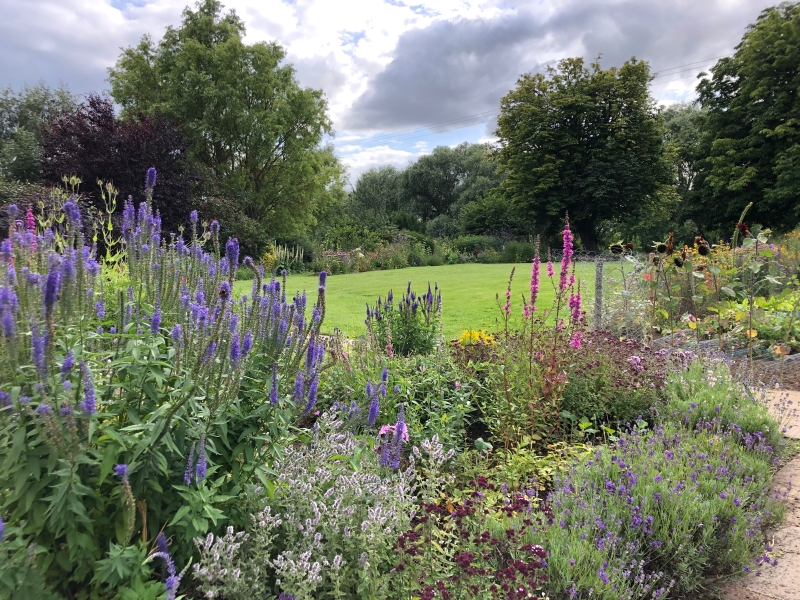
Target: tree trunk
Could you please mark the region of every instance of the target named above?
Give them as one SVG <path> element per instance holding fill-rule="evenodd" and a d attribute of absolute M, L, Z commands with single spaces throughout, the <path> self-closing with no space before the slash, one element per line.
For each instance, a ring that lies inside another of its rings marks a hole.
<path fill-rule="evenodd" d="M 585 251 L 590 252 L 599 252 L 598 241 L 593 224 L 586 224 L 582 223 L 580 224 L 576 224 L 575 228 Z"/>

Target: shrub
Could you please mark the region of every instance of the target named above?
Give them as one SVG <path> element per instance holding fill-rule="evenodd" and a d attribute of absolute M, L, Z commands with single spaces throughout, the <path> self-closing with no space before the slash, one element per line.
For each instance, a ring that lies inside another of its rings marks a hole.
<path fill-rule="evenodd" d="M 535 245 L 530 243 L 510 241 L 504 245 L 498 262 L 509 263 L 529 262 L 532 261 L 535 253 Z"/>
<path fill-rule="evenodd" d="M 287 449 L 284 459 L 274 467 L 280 473 L 271 490 L 261 489 L 248 498 L 249 523 L 245 530 L 235 532 L 231 527 L 224 536 L 209 535 L 198 543 L 201 553 L 200 563 L 194 567 L 194 575 L 206 595 L 237 599 L 270 597 L 282 591 L 301 600 L 324 598 L 395 598 L 387 577 L 393 556 L 392 547 L 398 535 L 407 529 L 413 506 L 414 466 L 398 471 L 382 466 L 370 440 L 360 440 L 344 429 L 347 410 L 343 408 L 338 412 L 325 412 L 317 422 L 313 436 L 306 443 Z"/>
<path fill-rule="evenodd" d="M 349 423 L 358 431 L 373 434 L 384 424 L 397 417 L 399 402 L 404 405 L 407 428 L 412 442 L 436 436 L 448 448 L 462 447 L 475 407 L 474 397 L 475 388 L 457 367 L 446 348 L 437 348 L 432 354 L 389 358 L 384 352 L 376 351 L 365 339 L 357 340 L 348 346 L 337 336 L 331 344 L 331 360 L 322 375 L 320 390 L 320 401 L 324 407 L 340 403 L 346 405 L 355 416 Z"/>
<path fill-rule="evenodd" d="M 563 393 L 562 410 L 567 411 L 571 417 L 587 417 L 613 424 L 620 423 L 625 424 L 650 415 L 650 409 L 663 402 L 665 382 L 671 358 L 664 353 L 657 353 L 632 340 L 622 340 L 608 332 L 594 331 L 584 333 L 583 341 L 580 348 L 574 354 Z"/>
<path fill-rule="evenodd" d="M 374 347 L 385 350 L 388 355 L 408 356 L 412 354 L 426 354 L 432 352 L 440 333 L 441 309 L 441 294 L 436 284 L 432 291 L 429 284 L 427 293 L 418 296 L 411 288 L 410 281 L 407 290 L 396 304 L 391 289 L 383 302 L 379 296 L 377 303 L 372 308 L 367 304 L 367 326 L 368 334 L 374 341 Z"/>
<path fill-rule="evenodd" d="M 466 254 L 475 255 L 481 251 L 492 250 L 499 250 L 502 245 L 501 241 L 497 238 L 489 236 L 475 235 L 457 237 L 451 241 L 452 248 L 459 253 Z"/>
<path fill-rule="evenodd" d="M 101 267 L 85 242 L 81 213 L 71 200 L 53 217 L 40 220 L 53 225 L 38 233 L 34 219 L 25 219 L 0 246 L 0 382 L 0 511 L 18 545 L 35 549 L 26 564 L 53 593 L 65 598 L 87 593 L 101 598 L 115 593 L 151 597 L 165 587 L 149 580 L 150 568 L 145 560 L 162 528 L 172 538 L 175 560 L 187 562 L 193 550 L 192 539 L 230 523 L 244 525 L 240 499 L 247 489 L 269 482 L 262 466 L 278 456 L 291 438 L 288 428 L 293 415 L 313 408 L 324 349 L 315 336 L 324 312 L 324 276 L 320 284 L 320 299 L 307 319 L 305 296 L 285 301 L 285 281 L 262 283 L 258 271 L 251 296 L 234 301 L 230 291 L 240 261 L 237 240 L 228 240 L 221 259 L 217 225 L 212 222 L 208 240 L 214 252 L 205 251 L 192 213 L 191 240 L 162 238 L 159 220 L 146 202 L 137 211 L 127 202 L 123 211 L 122 248 L 118 262 Z M 180 578 L 170 571 L 169 588 L 173 597 Z M 269 430 L 271 443 L 265 446 L 261 433 Z M 154 184 L 155 170 L 147 178 Z"/>

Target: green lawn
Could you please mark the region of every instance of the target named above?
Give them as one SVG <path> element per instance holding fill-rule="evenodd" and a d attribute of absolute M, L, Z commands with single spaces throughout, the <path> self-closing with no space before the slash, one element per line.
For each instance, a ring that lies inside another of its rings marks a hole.
<path fill-rule="evenodd" d="M 413 290 L 419 293 L 426 292 L 428 283 L 437 283 L 442 291 L 443 305 L 442 309 L 444 334 L 449 339 L 459 336 L 464 329 L 478 329 L 497 330 L 500 313 L 494 296 L 499 293 L 503 302 L 511 268 L 516 267 L 512 291 L 513 317 L 520 319 L 521 294 L 529 289 L 530 266 L 526 264 L 461 264 L 432 267 L 415 267 L 402 269 L 329 276 L 327 287 L 327 310 L 323 331 L 330 332 L 335 326 L 349 336 L 356 336 L 365 332 L 366 302 L 373 306 L 379 294 L 383 299 L 391 288 L 398 299 L 411 281 Z M 292 294 L 297 290 L 307 290 L 312 302 L 316 295 L 316 279 L 308 275 L 298 275 L 287 278 L 288 293 Z M 581 287 L 591 295 L 594 281 L 594 265 L 590 263 L 578 263 L 577 275 L 583 282 Z M 549 308 L 554 292 L 542 264 L 542 284 L 538 307 Z M 239 293 L 249 293 L 252 282 L 237 282 L 235 289 Z"/>

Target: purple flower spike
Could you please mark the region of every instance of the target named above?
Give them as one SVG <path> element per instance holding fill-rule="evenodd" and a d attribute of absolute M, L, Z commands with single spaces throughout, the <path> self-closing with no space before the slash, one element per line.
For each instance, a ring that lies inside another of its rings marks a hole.
<path fill-rule="evenodd" d="M 82 404 L 83 410 L 86 414 L 93 415 L 96 411 L 96 402 L 95 391 L 91 374 L 88 366 L 85 362 L 81 361 L 80 365 L 83 385 L 85 394 L 85 398 Z"/>
<path fill-rule="evenodd" d="M 238 336 L 234 335 L 231 342 L 230 349 L 230 357 L 231 365 L 234 369 L 238 367 L 241 356 L 240 344 Z"/>
<path fill-rule="evenodd" d="M 62 363 L 61 369 L 62 381 L 64 381 L 74 367 L 74 354 L 72 350 L 68 350 L 66 354 L 64 359 Z"/>
<path fill-rule="evenodd" d="M 302 401 L 304 392 L 304 377 L 302 371 L 298 371 L 295 382 L 293 393 L 293 397 L 294 401 L 298 404 Z"/>
<path fill-rule="evenodd" d="M 319 290 L 321 291 L 325 291 L 326 287 L 327 279 L 327 272 L 323 270 L 319 274 Z"/>
<path fill-rule="evenodd" d="M 246 331 L 242 341 L 241 352 L 242 350 L 242 357 L 246 357 L 249 353 L 252 347 L 253 341 L 253 337 L 252 333 L 249 329 L 248 331 Z"/>
<path fill-rule="evenodd" d="M 60 286 L 60 270 L 57 264 L 53 263 L 46 279 L 45 284 L 43 299 L 46 314 L 51 313 L 58 297 Z"/>
<path fill-rule="evenodd" d="M 235 268 L 239 263 L 239 243 L 237 238 L 229 238 L 226 244 L 226 257 L 231 268 Z"/>
<path fill-rule="evenodd" d="M 10 220 L 15 220 L 19 214 L 19 209 L 17 205 L 15 204 L 10 204 L 7 208 L 7 213 L 9 217 Z"/>
<path fill-rule="evenodd" d="M 171 331 L 171 338 L 176 345 L 180 345 L 182 340 L 182 330 L 180 324 L 176 324 Z"/>
<path fill-rule="evenodd" d="M 213 220 L 210 224 L 210 230 L 213 235 L 218 235 L 219 231 L 220 228 L 219 223 L 217 220 Z"/>
<path fill-rule="evenodd" d="M 37 369 L 37 371 L 42 379 L 45 379 L 47 375 L 47 370 L 45 354 L 46 337 L 41 334 L 38 323 L 34 322 L 31 329 L 31 350 L 32 360 Z"/>
<path fill-rule="evenodd" d="M 272 378 L 270 392 L 269 397 L 271 405 L 276 405 L 279 399 L 278 390 L 278 365 L 275 361 L 272 366 Z"/>
<path fill-rule="evenodd" d="M 197 463 L 195 469 L 195 475 L 197 482 L 202 481 L 205 479 L 207 471 L 207 463 L 205 445 L 206 441 L 204 436 L 202 436 L 199 443 Z"/>
<path fill-rule="evenodd" d="M 157 178 L 157 172 L 155 167 L 150 167 L 147 172 L 146 177 L 146 189 L 151 190 L 155 187 Z"/>
<path fill-rule="evenodd" d="M 194 210 L 190 212 L 190 221 L 193 225 L 197 223 L 199 218 L 198 215 L 198 211 Z"/>
<path fill-rule="evenodd" d="M 187 486 L 191 485 L 193 470 L 194 462 L 195 444 L 192 444 L 188 455 L 187 462 L 184 475 L 184 481 Z"/>
<path fill-rule="evenodd" d="M 118 464 L 114 467 L 114 471 L 117 476 L 124 481 L 128 478 L 128 464 Z"/>

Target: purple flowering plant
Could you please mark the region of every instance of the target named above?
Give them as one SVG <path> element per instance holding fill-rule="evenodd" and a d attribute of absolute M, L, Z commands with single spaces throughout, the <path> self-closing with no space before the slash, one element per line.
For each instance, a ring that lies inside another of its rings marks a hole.
<path fill-rule="evenodd" d="M 426 293 L 418 294 L 412 290 L 410 281 L 406 290 L 399 299 L 394 298 L 393 290 L 389 290 L 384 300 L 380 296 L 374 305 L 367 304 L 366 317 L 367 335 L 377 352 L 383 352 L 388 356 L 408 356 L 414 354 L 430 354 L 441 336 L 441 315 L 442 295 L 436 283 L 432 290 L 429 282 Z"/>
<path fill-rule="evenodd" d="M 109 233 L 105 216 L 101 228 L 108 237 L 106 260 L 99 260 L 90 236 L 93 222 L 80 214 L 81 196 L 63 195 L 34 220 L 34 229 L 13 220 L 0 255 L 0 488 L 11 491 L 0 496 L 0 514 L 23 543 L 46 549 L 31 564 L 54 591 L 69 597 L 89 590 L 118 592 L 130 586 L 160 586 L 141 557 L 164 526 L 172 541 L 171 555 L 176 563 L 187 564 L 195 549 L 191 539 L 229 523 L 245 526 L 237 498 L 253 487 L 268 483 L 269 465 L 293 438 L 290 427 L 295 417 L 314 407 L 326 343 L 317 335 L 324 317 L 324 285 L 320 285 L 316 302 L 306 305 L 305 294 L 287 297 L 286 280 L 266 279 L 257 268 L 251 293 L 237 299 L 232 291 L 240 256 L 235 237 L 221 247 L 218 226 L 199 232 L 193 219 L 189 240 L 161 231 L 161 220 L 146 201 L 136 208 L 129 199 L 122 204 L 121 227 Z M 157 181 L 155 171 L 146 176 L 149 195 Z M 132 573 L 122 581 L 113 573 Z M 291 385 L 302 374 L 299 390 Z M 105 187 L 109 202 L 115 190 Z M 269 430 L 270 444 L 260 436 Z"/>

